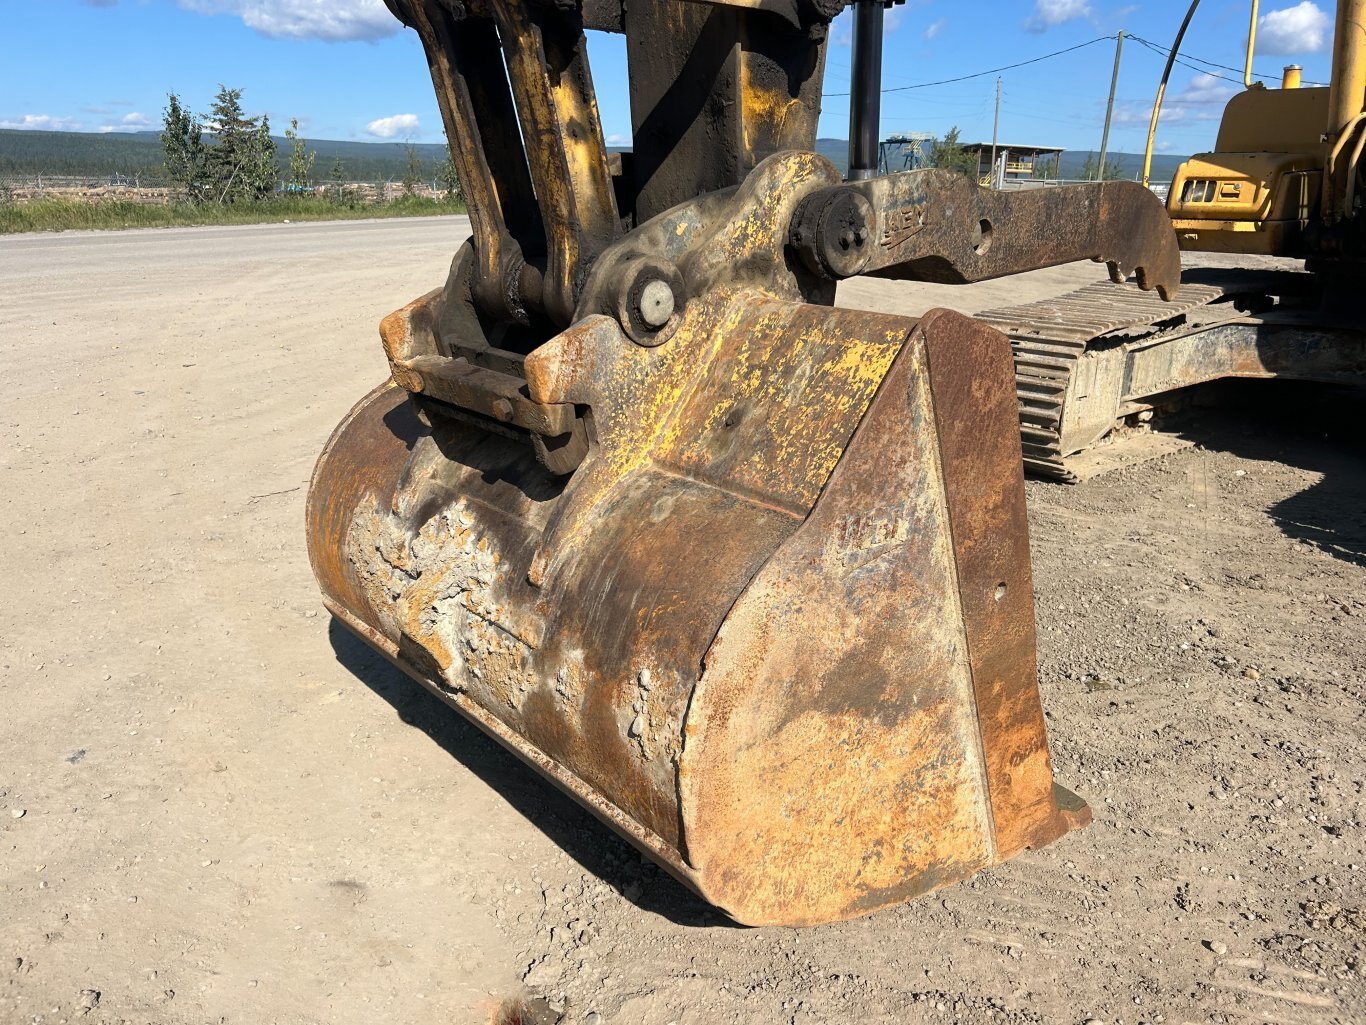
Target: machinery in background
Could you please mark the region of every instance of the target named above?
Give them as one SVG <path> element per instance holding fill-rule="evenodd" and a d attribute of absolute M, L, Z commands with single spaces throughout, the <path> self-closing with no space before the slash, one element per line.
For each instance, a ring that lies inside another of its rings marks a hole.
<path fill-rule="evenodd" d="M 1362 231 L 1363 152 L 1366 148 L 1366 0 L 1339 0 L 1330 86 L 1301 89 L 1299 68 L 1289 67 L 1279 90 L 1253 85 L 1227 102 L 1213 153 L 1199 154 L 1179 167 L 1168 196 L 1168 210 L 1181 250 L 1247 256 L 1226 268 L 1186 271 L 1177 303 L 1162 305 L 1130 285 L 1120 292 L 1105 285 L 1092 286 L 1056 300 L 988 312 L 979 317 L 1008 334 L 1015 348 L 1023 453 L 1031 471 L 1070 482 L 1144 455 L 1163 452 L 1162 439 L 1131 434 L 1114 444 L 1099 444 L 1119 428 L 1152 416 L 1154 409 L 1183 401 L 1190 386 L 1225 378 L 1283 378 L 1335 383 L 1366 383 L 1366 334 L 1361 303 L 1366 286 L 1366 232 Z M 1306 261 L 1302 273 L 1259 268 L 1260 256 L 1290 257 Z"/>

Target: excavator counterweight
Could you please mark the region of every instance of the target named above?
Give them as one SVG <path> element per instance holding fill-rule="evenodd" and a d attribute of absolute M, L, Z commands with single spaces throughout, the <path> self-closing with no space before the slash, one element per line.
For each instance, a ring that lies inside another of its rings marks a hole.
<path fill-rule="evenodd" d="M 1034 616 L 1011 345 L 995 328 L 944 309 L 916 319 L 833 307 L 837 280 L 860 274 L 963 283 L 1089 257 L 1165 295 L 1176 287 L 1179 257 L 1160 202 L 1130 182 L 1078 187 L 1068 199 L 994 194 L 939 170 L 849 182 L 814 149 L 826 40 L 838 0 L 657 0 L 624 9 L 620 0 L 385 0 L 423 42 L 473 224 L 444 285 L 384 319 L 380 334 L 393 373 L 338 426 L 316 467 L 307 506 L 310 555 L 328 607 L 337 619 L 577 799 L 679 879 L 744 924 L 808 925 L 867 913 L 962 878 L 1089 821 L 1086 805 L 1054 783 L 1036 677 Z M 634 142 L 629 154 L 605 146 L 585 44 L 586 28 L 625 33 Z"/>

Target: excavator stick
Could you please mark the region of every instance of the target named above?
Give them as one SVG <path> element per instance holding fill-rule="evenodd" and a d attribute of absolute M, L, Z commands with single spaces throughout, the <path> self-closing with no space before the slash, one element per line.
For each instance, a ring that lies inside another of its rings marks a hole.
<path fill-rule="evenodd" d="M 1088 256 L 1134 272 L 1147 288 L 1175 288 L 1175 240 L 1147 229 L 1164 211 L 1147 191 L 1106 182 L 1054 211 L 1045 252 L 1030 248 L 1039 212 L 932 171 L 850 183 L 813 150 L 826 36 L 840 4 L 825 0 L 657 1 L 623 13 L 620 2 L 386 0 L 425 45 L 474 227 L 443 286 L 384 319 L 380 333 L 393 373 L 339 425 L 318 462 L 308 500 L 309 553 L 329 610 L 345 625 L 567 792 L 695 891 L 744 924 L 808 925 L 864 914 L 955 881 L 1086 823 L 1090 810 L 1054 783 L 1036 677 L 1033 605 L 1011 346 L 996 329 L 944 309 L 916 319 L 832 307 L 837 280 L 858 273 L 968 281 Z M 584 44 L 586 27 L 626 32 L 635 149 L 615 155 L 604 146 Z"/>

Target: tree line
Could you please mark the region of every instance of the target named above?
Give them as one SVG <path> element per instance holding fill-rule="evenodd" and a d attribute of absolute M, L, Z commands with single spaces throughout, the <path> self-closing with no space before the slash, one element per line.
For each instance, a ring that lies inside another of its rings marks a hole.
<path fill-rule="evenodd" d="M 207 114 L 194 115 L 174 92 L 169 94 L 160 138 L 164 154 L 163 169 L 174 188 L 191 202 L 225 204 L 259 201 L 277 192 L 310 193 L 321 183 L 328 195 L 337 200 L 347 199 L 347 167 L 340 156 L 335 157 L 324 184 L 315 180 L 316 153 L 299 135 L 297 117 L 284 133 L 288 148 L 283 168 L 267 115 L 247 115 L 242 105 L 242 89 L 221 85 Z M 461 192 L 448 149 L 444 163 L 430 175 L 415 146 L 405 141 L 401 187 L 404 195 L 414 196 L 422 182 L 435 178 L 447 200 L 458 200 Z"/>

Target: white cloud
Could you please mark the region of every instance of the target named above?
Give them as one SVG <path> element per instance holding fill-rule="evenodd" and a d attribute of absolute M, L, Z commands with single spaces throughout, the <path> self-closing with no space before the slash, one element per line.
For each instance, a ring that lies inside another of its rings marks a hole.
<path fill-rule="evenodd" d="M 1038 33 L 1070 21 L 1090 16 L 1092 9 L 1088 0 L 1035 0 L 1034 14 L 1026 21 L 1026 27 L 1029 31 Z"/>
<path fill-rule="evenodd" d="M 853 6 L 846 6 L 832 22 L 830 32 L 830 45 L 837 47 L 848 47 L 852 44 Z M 910 9 L 899 6 L 887 8 L 884 13 L 884 34 L 890 34 L 899 30 L 903 23 L 906 10 L 924 6 L 929 0 L 911 0 Z"/>
<path fill-rule="evenodd" d="M 0 120 L 0 129 L 50 131 L 68 131 L 79 130 L 80 124 L 72 118 L 43 115 L 26 114 L 16 120 Z"/>
<path fill-rule="evenodd" d="M 375 40 L 398 32 L 402 26 L 380 0 L 175 0 L 181 7 L 198 13 L 214 15 L 227 14 L 238 16 L 249 27 L 263 35 L 274 38 L 317 39 L 328 41 Z"/>
<path fill-rule="evenodd" d="M 1160 120 L 1163 125 L 1181 122 L 1218 120 L 1228 99 L 1240 90 L 1238 86 L 1211 74 L 1194 75 L 1179 91 L 1168 93 L 1164 99 Z M 1150 102 L 1143 104 L 1121 104 L 1115 109 L 1114 119 L 1117 124 L 1147 126 L 1151 120 L 1152 106 Z"/>
<path fill-rule="evenodd" d="M 929 24 L 925 29 L 923 35 L 925 40 L 932 40 L 938 36 L 946 26 L 947 22 L 947 18 L 938 18 Z"/>
<path fill-rule="evenodd" d="M 400 136 L 409 136 L 420 132 L 420 123 L 417 115 L 408 113 L 395 115 L 374 120 L 367 124 L 366 129 L 368 133 L 376 137 L 388 139 Z"/>
<path fill-rule="evenodd" d="M 1117 105 L 1113 117 L 1114 124 L 1121 126 L 1141 126 L 1146 128 L 1150 124 L 1152 105 L 1148 104 L 1127 104 Z M 1163 125 L 1186 120 L 1186 108 L 1176 107 L 1164 103 L 1160 121 Z"/>
<path fill-rule="evenodd" d="M 1213 74 L 1203 73 L 1194 76 L 1181 91 L 1168 98 L 1166 102 L 1179 106 L 1225 104 L 1230 97 L 1240 90 L 1239 86 Z"/>
<path fill-rule="evenodd" d="M 1331 31 L 1329 15 L 1310 0 L 1304 0 L 1296 6 L 1271 12 L 1258 18 L 1257 51 L 1270 55 L 1290 56 L 1322 51 Z"/>
<path fill-rule="evenodd" d="M 146 130 L 152 127 L 147 115 L 137 112 L 132 112 L 113 122 L 105 122 L 99 126 L 98 131 L 103 134 L 115 132 L 130 132 Z"/>

